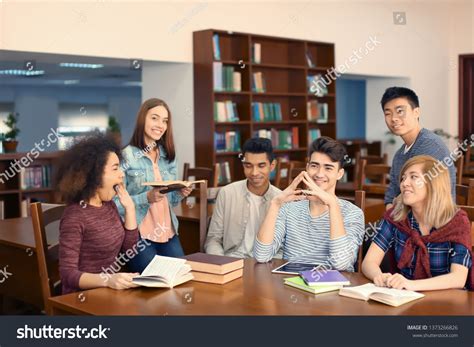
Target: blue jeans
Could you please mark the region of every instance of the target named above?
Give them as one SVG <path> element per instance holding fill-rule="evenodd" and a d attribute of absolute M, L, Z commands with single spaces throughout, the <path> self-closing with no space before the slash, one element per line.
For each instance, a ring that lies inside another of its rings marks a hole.
<path fill-rule="evenodd" d="M 156 255 L 171 257 L 183 257 L 184 253 L 178 236 L 174 235 L 169 241 L 165 243 L 161 243 L 153 242 L 149 240 L 141 240 L 141 242 L 146 242 L 146 248 L 137 254 L 128 264 L 129 270 L 132 272 L 137 272 L 141 273 L 146 267 L 149 263 L 154 257 Z"/>

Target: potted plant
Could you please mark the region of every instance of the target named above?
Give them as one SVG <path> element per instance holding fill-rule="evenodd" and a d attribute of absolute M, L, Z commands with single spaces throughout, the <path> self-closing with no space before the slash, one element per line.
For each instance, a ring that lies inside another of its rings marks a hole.
<path fill-rule="evenodd" d="M 108 136 L 120 146 L 121 146 L 121 130 L 120 125 L 115 116 L 109 116 L 108 119 L 108 125 L 106 133 L 107 135 Z"/>
<path fill-rule="evenodd" d="M 15 152 L 18 145 L 17 137 L 20 132 L 20 130 L 17 126 L 19 115 L 18 113 L 10 113 L 4 123 L 10 130 L 6 133 L 3 142 L 3 146 L 5 153 L 11 153 Z"/>

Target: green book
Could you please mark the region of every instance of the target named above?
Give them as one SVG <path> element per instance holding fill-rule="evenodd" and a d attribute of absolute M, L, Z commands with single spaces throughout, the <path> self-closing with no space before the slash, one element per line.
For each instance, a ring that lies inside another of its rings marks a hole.
<path fill-rule="evenodd" d="M 334 285 L 336 286 L 330 285 L 308 286 L 300 276 L 294 276 L 296 277 L 285 278 L 284 280 L 284 284 L 302 290 L 315 294 L 318 294 L 326 292 L 334 291 L 338 290 L 342 288 L 342 286 Z"/>

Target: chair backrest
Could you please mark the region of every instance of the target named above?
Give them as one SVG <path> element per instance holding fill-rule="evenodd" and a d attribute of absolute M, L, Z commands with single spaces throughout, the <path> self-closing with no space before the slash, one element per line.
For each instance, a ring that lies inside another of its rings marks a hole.
<path fill-rule="evenodd" d="M 375 155 L 368 155 L 362 156 L 360 151 L 355 154 L 356 163 L 361 160 L 366 160 L 367 164 L 383 164 L 387 165 L 388 163 L 388 157 L 387 153 L 385 153 L 381 156 Z"/>
<path fill-rule="evenodd" d="M 471 223 L 471 236 L 472 246 L 472 250 L 474 250 L 474 206 L 457 206 L 466 212 Z"/>
<path fill-rule="evenodd" d="M 464 156 L 461 155 L 455 162 L 456 170 L 456 184 L 462 184 L 463 173 L 464 167 Z"/>
<path fill-rule="evenodd" d="M 208 189 L 207 182 L 204 182 L 199 184 L 199 194 L 200 200 L 199 204 L 200 210 L 199 214 L 200 214 L 199 224 L 200 236 L 200 247 L 201 253 L 203 250 L 203 246 L 205 241 L 205 237 L 207 232 L 208 217 L 207 208 L 208 201 L 207 203 L 207 191 Z"/>
<path fill-rule="evenodd" d="M 466 152 L 464 164 L 464 169 L 467 170 L 474 170 L 474 161 L 473 154 L 474 156 L 474 151 L 472 146 L 468 146 Z"/>
<path fill-rule="evenodd" d="M 456 184 L 456 204 L 461 205 L 474 206 L 474 179 L 469 179 L 469 185 L 467 186 L 459 184 Z"/>
<path fill-rule="evenodd" d="M 188 163 L 184 163 L 183 172 L 183 180 L 185 181 L 189 180 L 190 177 L 194 177 L 194 180 L 207 180 L 210 187 L 214 187 L 218 185 L 215 181 L 215 169 L 213 168 L 200 167 L 190 168 L 190 164 Z"/>
<path fill-rule="evenodd" d="M 306 170 L 306 167 L 291 167 L 289 173 L 289 184 L 302 172 Z"/>
<path fill-rule="evenodd" d="M 292 169 L 302 168 L 306 168 L 306 162 L 302 161 L 285 161 L 280 156 L 277 160 L 276 172 L 275 179 L 275 183 L 274 185 L 280 189 L 285 189 L 291 182 L 291 173 Z"/>
<path fill-rule="evenodd" d="M 212 215 L 208 215 L 208 204 L 216 199 L 219 192 L 221 188 L 214 187 L 208 188 L 204 184 L 200 184 L 200 252 L 204 252 L 204 245 L 206 240 L 207 234 L 211 219 Z"/>
<path fill-rule="evenodd" d="M 52 310 L 49 304 L 49 299 L 60 285 L 60 281 L 55 281 L 55 276 L 58 272 L 56 267 L 53 271 L 51 259 L 58 251 L 60 244 L 56 244 L 48 246 L 46 231 L 46 226 L 61 219 L 66 205 L 58 205 L 54 207 L 51 207 L 44 211 L 40 202 L 31 203 L 31 215 L 35 240 L 36 252 L 43 299 L 45 311 L 50 315 L 52 314 Z"/>
<path fill-rule="evenodd" d="M 361 161 L 360 159 L 358 180 L 355 185 L 355 188 L 359 190 L 364 190 L 367 194 L 384 195 L 386 190 L 388 186 L 388 180 L 390 172 L 391 166 L 384 164 L 367 164 L 367 160 L 363 159 Z M 368 177 L 372 181 L 369 183 L 365 182 Z"/>
<path fill-rule="evenodd" d="M 359 207 L 365 215 L 365 191 L 361 190 L 356 190 L 355 193 L 355 199 L 354 201 L 355 205 Z M 362 271 L 362 266 L 363 246 L 363 241 L 359 248 L 358 252 L 357 265 L 357 270 L 360 274 Z M 364 237 L 365 239 L 365 234 Z"/>

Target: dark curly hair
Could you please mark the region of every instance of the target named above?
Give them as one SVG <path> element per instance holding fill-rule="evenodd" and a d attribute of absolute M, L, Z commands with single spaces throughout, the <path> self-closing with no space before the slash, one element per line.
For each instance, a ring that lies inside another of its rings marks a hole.
<path fill-rule="evenodd" d="M 93 133 L 76 143 L 71 147 L 61 156 L 56 174 L 56 185 L 61 194 L 64 201 L 69 204 L 74 203 L 78 203 L 82 200 L 87 201 L 94 196 L 97 190 L 102 184 L 102 176 L 110 153 L 114 153 L 118 156 L 120 161 L 122 159 L 120 147 L 110 138 L 100 133 Z"/>

